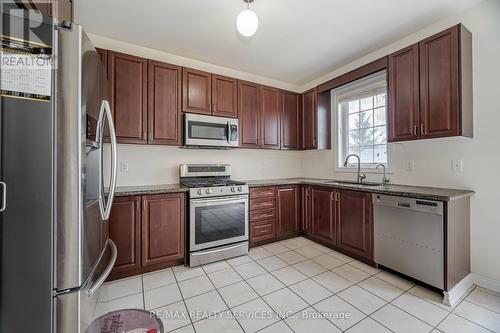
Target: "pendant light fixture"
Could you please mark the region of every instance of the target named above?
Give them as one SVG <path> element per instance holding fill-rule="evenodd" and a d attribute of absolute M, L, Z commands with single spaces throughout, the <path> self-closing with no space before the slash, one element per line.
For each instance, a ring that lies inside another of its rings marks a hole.
<path fill-rule="evenodd" d="M 241 11 L 238 15 L 236 20 L 236 24 L 238 32 L 242 35 L 246 37 L 250 37 L 250 36 L 254 35 L 257 30 L 258 26 L 258 19 L 256 14 L 250 8 L 250 4 L 254 0 L 242 0 L 247 3 L 247 8 Z"/>

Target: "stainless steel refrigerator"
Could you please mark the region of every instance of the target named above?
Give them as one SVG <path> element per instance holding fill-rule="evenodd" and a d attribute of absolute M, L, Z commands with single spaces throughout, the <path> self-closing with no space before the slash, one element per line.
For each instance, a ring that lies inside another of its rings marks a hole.
<path fill-rule="evenodd" d="M 96 51 L 80 26 L 67 23 L 58 23 L 51 18 L 24 11 L 9 11 L 4 9 L 2 15 L 2 61 L 6 53 L 9 59 L 29 59 L 50 60 L 50 65 L 46 64 L 35 69 L 26 64 L 2 63 L 1 73 L 0 134 L 0 196 L 1 269 L 0 278 L 0 332 L 52 332 L 63 333 L 84 332 L 92 318 L 99 288 L 110 272 L 116 259 L 116 247 L 108 236 L 107 220 L 110 214 L 116 180 L 116 142 L 110 105 L 103 97 L 103 67 Z M 104 160 L 109 160 L 110 167 L 103 168 Z"/>

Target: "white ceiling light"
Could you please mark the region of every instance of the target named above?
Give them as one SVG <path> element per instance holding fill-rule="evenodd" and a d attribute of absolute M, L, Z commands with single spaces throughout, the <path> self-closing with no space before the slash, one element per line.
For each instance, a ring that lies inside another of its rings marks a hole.
<path fill-rule="evenodd" d="M 247 4 L 247 8 L 239 13 L 237 17 L 236 22 L 237 29 L 242 36 L 249 37 L 254 35 L 257 30 L 258 26 L 258 20 L 257 16 L 249 7 L 250 2 L 253 2 L 253 0 L 244 0 Z"/>

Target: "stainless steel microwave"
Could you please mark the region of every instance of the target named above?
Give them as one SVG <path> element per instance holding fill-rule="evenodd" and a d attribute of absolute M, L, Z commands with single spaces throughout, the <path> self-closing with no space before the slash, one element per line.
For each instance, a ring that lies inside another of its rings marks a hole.
<path fill-rule="evenodd" d="M 221 117 L 209 116 L 185 113 L 184 118 L 184 145 L 187 146 L 212 147 L 228 147 L 226 148 L 238 147 L 239 131 L 238 119 Z"/>

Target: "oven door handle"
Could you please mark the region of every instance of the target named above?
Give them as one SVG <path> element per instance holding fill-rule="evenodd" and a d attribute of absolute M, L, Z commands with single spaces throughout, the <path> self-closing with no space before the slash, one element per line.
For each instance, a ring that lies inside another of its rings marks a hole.
<path fill-rule="evenodd" d="M 221 202 L 220 203 L 240 202 L 244 202 L 248 201 L 248 196 L 236 196 L 234 197 L 221 198 L 205 199 L 193 199 L 189 202 L 192 204 L 215 203 Z"/>

